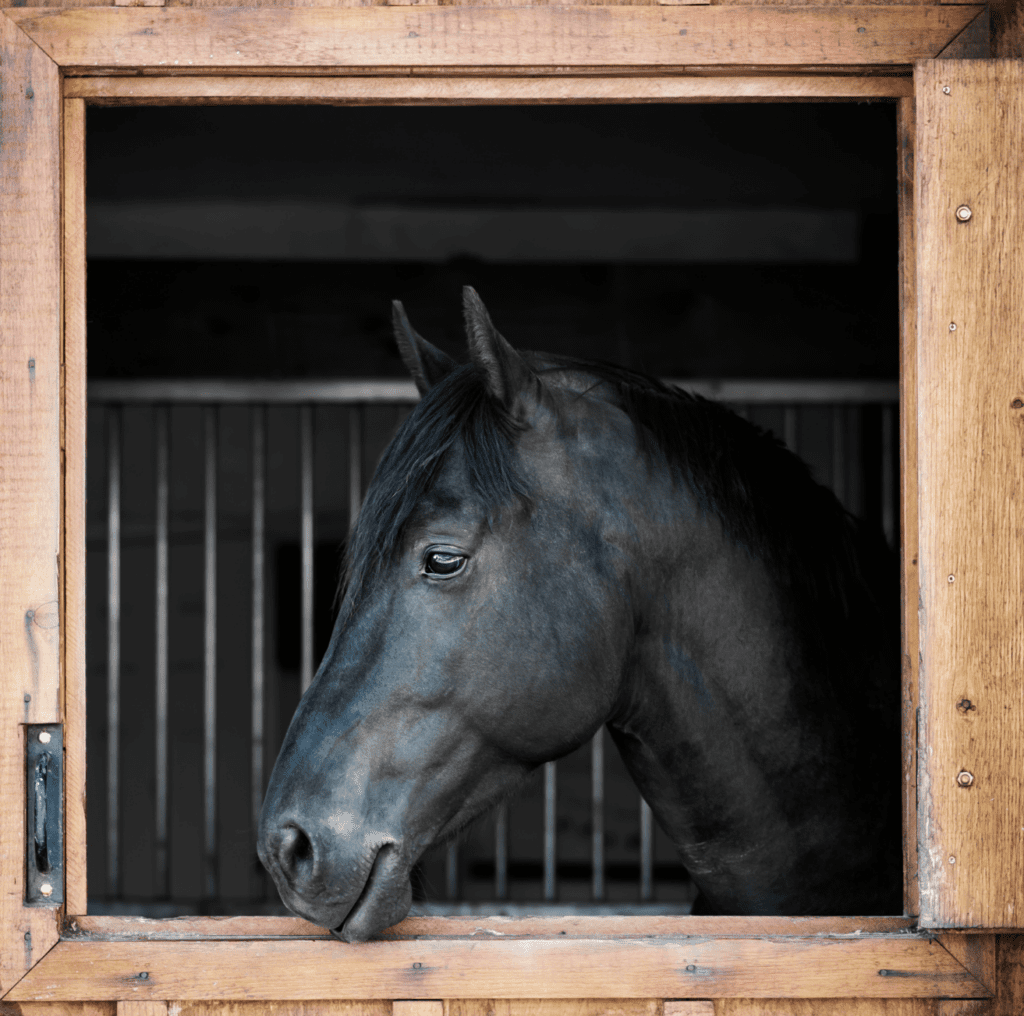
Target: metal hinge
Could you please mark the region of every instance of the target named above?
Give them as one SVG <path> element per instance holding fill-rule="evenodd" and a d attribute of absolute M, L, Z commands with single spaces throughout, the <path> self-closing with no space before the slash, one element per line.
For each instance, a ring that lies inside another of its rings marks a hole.
<path fill-rule="evenodd" d="M 64 898 L 63 836 L 63 740 L 61 724 L 34 724 L 26 726 L 26 860 L 25 905 L 50 907 L 62 905 Z"/>

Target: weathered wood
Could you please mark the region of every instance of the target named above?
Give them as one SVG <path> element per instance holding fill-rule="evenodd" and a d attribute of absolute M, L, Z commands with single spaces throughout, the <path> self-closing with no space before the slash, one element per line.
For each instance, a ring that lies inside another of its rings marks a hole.
<path fill-rule="evenodd" d="M 707 1000 L 666 1000 L 664 1004 L 664 1016 L 714 1016 L 714 1002 Z"/>
<path fill-rule="evenodd" d="M 916 321 L 917 317 L 913 183 L 914 174 L 915 104 L 913 97 L 900 100 L 897 106 L 897 173 L 899 232 L 900 356 L 900 500 L 902 631 L 902 777 L 904 881 L 904 913 L 916 915 L 919 911 L 917 839 L 917 798 L 916 791 L 918 736 L 918 572 L 916 362 Z"/>
<path fill-rule="evenodd" d="M 938 936 L 939 943 L 980 982 L 986 986 L 991 993 L 995 994 L 997 957 L 997 935 L 951 933 Z"/>
<path fill-rule="evenodd" d="M 163 1001 L 118 1001 L 116 1011 L 116 1016 L 168 1016 L 168 1003 Z"/>
<path fill-rule="evenodd" d="M 664 1016 L 689 1016 L 684 1013 L 670 1013 L 671 1006 L 680 1004 L 668 1002 L 663 1004 L 661 999 L 605 999 L 597 998 L 551 999 L 522 998 L 518 999 L 445 999 L 445 1016 Z"/>
<path fill-rule="evenodd" d="M 313 1001 L 267 1001 L 261 1002 L 171 1001 L 168 1007 L 170 1016 L 391 1016 L 393 1003 L 381 1000 L 368 1000 L 350 1001 L 325 999 Z"/>
<path fill-rule="evenodd" d="M 460 0 L 253 0 L 245 6 L 256 8 L 279 7 L 346 7 L 423 5 L 440 6 L 656 6 L 662 3 L 703 4 L 712 0 L 527 0 L 473 0 L 472 4 Z M 33 6 L 52 9 L 63 8 L 115 6 L 170 6 L 190 8 L 210 8 L 239 6 L 238 0 L 36 0 Z M 715 3 L 748 6 L 798 4 L 804 6 L 841 6 L 850 0 L 714 0 Z M 895 5 L 914 6 L 955 2 L 955 0 L 857 0 L 864 5 L 891 6 Z M 0 9 L 19 6 L 18 0 L 0 0 Z"/>
<path fill-rule="evenodd" d="M 762 1000 L 740 999 L 719 1000 L 715 1004 L 715 1016 L 937 1016 L 935 1001 L 912 999 L 864 999 L 850 998 L 838 1000 L 817 999 L 813 1000 L 783 999 Z"/>
<path fill-rule="evenodd" d="M 86 853 L 85 579 L 86 425 L 85 214 L 85 101 L 73 98 L 63 103 L 63 267 L 64 319 L 62 444 L 64 544 L 62 558 L 64 677 L 65 809 L 65 911 L 72 914 L 84 912 L 87 904 Z"/>
<path fill-rule="evenodd" d="M 445 1006 L 443 1000 L 395 1000 L 392 1009 L 393 1016 L 445 1016 Z"/>
<path fill-rule="evenodd" d="M 802 76 L 713 76 L 701 77 L 556 77 L 290 77 L 206 76 L 85 77 L 64 79 L 65 96 L 87 98 L 91 104 L 197 104 L 222 102 L 277 103 L 419 103 L 502 104 L 576 102 L 696 102 L 811 99 L 858 99 L 913 96 L 912 77 Z"/>
<path fill-rule="evenodd" d="M 956 999 L 954 1000 L 939 1000 L 936 1004 L 936 1016 L 992 1016 L 992 1000 L 974 1000 Z"/>
<path fill-rule="evenodd" d="M 1019 689 L 1024 633 L 1019 614 L 1024 596 L 1024 457 L 1020 454 L 1024 426 L 1024 203 L 1024 64 L 1011 61 L 941 61 L 917 67 L 916 214 L 918 234 L 918 428 L 921 625 L 919 816 L 921 923 L 927 927 L 1020 927 L 1024 919 L 1024 704 Z"/>
<path fill-rule="evenodd" d="M 1024 935 L 998 935 L 996 984 L 997 994 L 993 1006 L 992 1016 L 1019 1016 L 1024 1010 Z"/>
<path fill-rule="evenodd" d="M 410 998 L 519 998 L 526 984 L 537 998 L 753 997 L 987 997 L 987 991 L 937 943 L 918 935 L 835 938 L 643 938 L 635 940 L 532 938 L 507 941 L 450 939 L 385 941 L 352 946 L 334 941 L 111 942 L 61 941 L 9 993 L 12 1000 L 104 999 L 109 998 L 155 999 Z"/>
<path fill-rule="evenodd" d="M 57 68 L 6 16 L 0 15 L 0 577 L 0 886 L 0 995 L 52 946 L 57 937 L 57 910 L 23 908 L 25 851 L 24 736 L 21 723 L 60 721 L 59 555 L 61 550 L 60 391 L 61 349 L 60 253 L 60 88 Z"/>
<path fill-rule="evenodd" d="M 63 68 L 71 71 L 95 68 L 141 68 L 168 71 L 206 68 L 485 67 L 530 65 L 566 68 L 622 66 L 755 65 L 903 65 L 938 54 L 982 9 L 977 5 L 949 6 L 739 7 L 714 5 L 685 7 L 373 7 L 350 9 L 274 8 L 254 9 L 116 8 L 76 9 L 12 8 L 6 13 Z"/>
<path fill-rule="evenodd" d="M 992 56 L 1000 58 L 1024 59 L 1024 0 L 993 0 L 990 6 L 991 14 L 991 48 Z"/>
<path fill-rule="evenodd" d="M 23 1002 L 17 1003 L 0 1001 L 0 1016 L 117 1016 L 117 1002 L 65 1002 L 57 1004 L 49 1003 Z"/>
<path fill-rule="evenodd" d="M 898 934 L 912 930 L 914 919 L 898 917 L 840 918 L 805 917 L 789 918 L 763 917 L 657 917 L 569 916 L 525 918 L 485 917 L 410 917 L 384 933 L 389 940 L 415 939 L 423 936 L 469 940 L 528 938 L 624 939 L 653 936 L 697 937 L 823 936 L 848 936 Z M 327 930 L 296 917 L 186 917 L 158 920 L 138 917 L 77 916 L 70 926 L 70 936 L 83 935 L 92 940 L 155 941 L 273 938 L 320 938 L 333 941 Z"/>

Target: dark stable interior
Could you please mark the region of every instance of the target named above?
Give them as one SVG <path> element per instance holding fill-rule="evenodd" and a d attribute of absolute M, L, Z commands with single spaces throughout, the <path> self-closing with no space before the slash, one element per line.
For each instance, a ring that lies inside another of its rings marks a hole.
<path fill-rule="evenodd" d="M 399 378 L 405 375 L 391 336 L 390 300 L 400 298 L 421 334 L 463 359 L 460 288 L 475 285 L 512 345 L 616 362 L 666 378 L 896 379 L 898 331 L 895 105 L 883 103 L 412 108 L 324 107 L 90 108 L 88 123 L 88 365 L 90 378 Z M 219 889 L 212 899 L 202 880 L 202 453 L 199 409 L 172 410 L 171 466 L 170 867 L 163 887 L 153 874 L 153 425 L 150 407 L 124 409 L 122 473 L 121 796 L 119 885 L 108 881 L 106 856 L 106 448 L 104 409 L 90 409 L 88 534 L 89 874 L 91 909 L 136 912 L 273 912 L 277 897 L 255 858 L 250 801 L 248 426 L 245 407 L 221 410 L 218 540 L 218 771 Z M 299 695 L 299 544 L 296 410 L 270 410 L 267 454 L 274 477 L 267 504 L 266 731 L 267 773 Z M 317 409 L 314 613 L 317 660 L 327 643 L 347 514 L 339 509 L 345 422 Z M 591 868 L 589 753 L 559 763 L 558 899 L 589 900 Z M 624 904 L 637 899 L 638 796 L 608 740 L 605 786 L 606 900 Z M 522 903 L 541 899 L 542 785 L 538 777 L 509 811 L 509 898 Z M 466 832 L 459 854 L 458 899 L 486 902 L 494 882 L 493 823 L 485 818 Z M 877 411 L 867 406 L 857 418 L 856 511 L 881 520 Z M 655 830 L 654 901 L 685 906 L 693 892 L 667 838 Z M 800 451 L 828 481 L 828 408 L 800 410 Z M 405 409 L 374 406 L 364 416 L 362 484 Z M 416 889 L 420 899 L 446 899 L 444 847 L 425 857 Z M 754 421 L 781 433 L 781 411 L 769 406 L 750 411 Z"/>

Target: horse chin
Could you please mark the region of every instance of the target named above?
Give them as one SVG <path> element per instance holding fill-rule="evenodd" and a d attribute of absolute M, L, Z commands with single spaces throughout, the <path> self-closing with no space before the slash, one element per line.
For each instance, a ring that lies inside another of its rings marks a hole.
<path fill-rule="evenodd" d="M 408 913 L 412 902 L 410 871 L 400 852 L 391 845 L 386 845 L 378 853 L 362 891 L 343 921 L 326 925 L 337 938 L 349 943 L 364 942 L 404 919 Z"/>

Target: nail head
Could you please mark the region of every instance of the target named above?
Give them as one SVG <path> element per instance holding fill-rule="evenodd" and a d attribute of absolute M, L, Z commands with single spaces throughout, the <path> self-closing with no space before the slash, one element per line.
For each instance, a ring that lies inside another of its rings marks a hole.
<path fill-rule="evenodd" d="M 950 574 L 947 579 L 948 583 L 952 584 L 955 580 L 955 576 L 954 574 Z"/>
<path fill-rule="evenodd" d="M 957 330 L 957 326 L 955 322 L 951 322 L 949 325 L 949 332 L 953 332 Z"/>
<path fill-rule="evenodd" d="M 972 210 L 965 204 L 959 206 L 956 210 L 956 218 L 961 222 L 967 222 L 972 216 Z"/>
<path fill-rule="evenodd" d="M 43 744 L 49 744 L 51 740 L 51 736 L 49 732 L 45 731 L 39 732 L 38 738 L 39 742 Z"/>
<path fill-rule="evenodd" d="M 942 90 L 944 94 L 950 94 L 951 90 L 950 86 L 946 85 L 948 86 L 943 86 Z"/>

